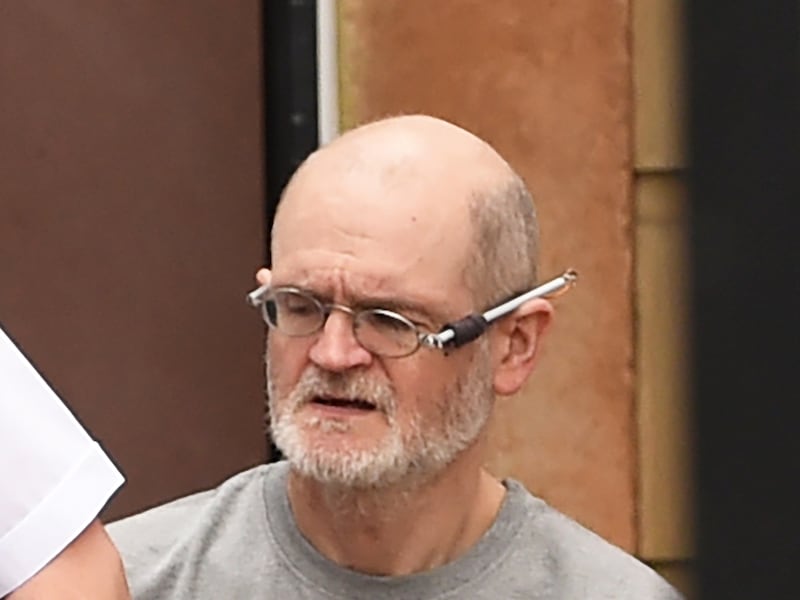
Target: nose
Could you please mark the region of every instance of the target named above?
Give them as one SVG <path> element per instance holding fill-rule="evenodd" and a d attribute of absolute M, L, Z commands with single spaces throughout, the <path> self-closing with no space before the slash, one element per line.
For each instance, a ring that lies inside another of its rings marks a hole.
<path fill-rule="evenodd" d="M 341 372 L 352 368 L 370 365 L 372 358 L 372 354 L 359 344 L 354 334 L 352 324 L 352 316 L 342 311 L 333 310 L 328 317 L 323 327 L 309 352 L 309 357 L 311 361 L 321 368 L 333 372 Z"/>

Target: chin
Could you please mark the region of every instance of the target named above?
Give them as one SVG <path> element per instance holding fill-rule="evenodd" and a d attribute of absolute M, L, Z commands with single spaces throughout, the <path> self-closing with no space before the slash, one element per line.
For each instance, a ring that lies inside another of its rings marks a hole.
<path fill-rule="evenodd" d="M 399 433 L 389 430 L 382 437 L 356 435 L 351 423 L 327 419 L 319 423 L 276 423 L 273 429 L 273 440 L 297 474 L 323 484 L 362 489 L 383 487 L 397 483 L 408 475 L 410 464 L 407 451 Z"/>

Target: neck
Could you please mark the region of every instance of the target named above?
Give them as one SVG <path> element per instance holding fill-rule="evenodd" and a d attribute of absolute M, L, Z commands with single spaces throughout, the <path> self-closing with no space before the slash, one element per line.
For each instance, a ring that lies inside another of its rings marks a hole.
<path fill-rule="evenodd" d="M 341 566 L 376 575 L 405 575 L 431 569 L 452 561 L 472 547 L 493 523 L 505 493 L 505 488 L 481 468 L 476 460 L 482 455 L 481 442 L 465 451 L 441 473 L 423 482 L 417 481 L 379 489 L 350 489 L 322 484 L 293 472 L 289 481 L 289 500 L 299 529 L 318 551 Z"/>

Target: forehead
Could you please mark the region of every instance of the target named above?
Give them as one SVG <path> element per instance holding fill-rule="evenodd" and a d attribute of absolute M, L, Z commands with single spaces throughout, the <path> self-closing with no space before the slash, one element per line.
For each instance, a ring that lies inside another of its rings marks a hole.
<path fill-rule="evenodd" d="M 471 241 L 471 225 L 466 204 L 458 194 L 470 193 L 440 179 L 422 176 L 388 177 L 364 172 L 297 178 L 286 192 L 273 229 L 273 277 L 277 283 L 294 283 L 326 288 L 329 293 L 356 294 L 385 294 L 438 302 L 461 303 L 458 299 L 466 292 L 464 272 Z"/>

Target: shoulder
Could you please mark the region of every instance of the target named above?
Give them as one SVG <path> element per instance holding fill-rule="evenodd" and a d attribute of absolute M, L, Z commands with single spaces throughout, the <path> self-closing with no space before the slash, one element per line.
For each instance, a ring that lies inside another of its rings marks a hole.
<path fill-rule="evenodd" d="M 623 600 L 627 599 L 680 600 L 680 594 L 652 569 L 636 558 L 529 493 L 517 481 L 506 481 L 510 496 L 515 497 L 515 502 L 526 508 L 527 521 L 519 527 L 519 535 L 514 545 L 515 561 L 530 568 L 542 570 L 553 588 L 560 590 L 559 597 L 574 597 Z"/>
<path fill-rule="evenodd" d="M 123 548 L 139 545 L 153 546 L 162 543 L 168 543 L 180 534 L 183 529 L 191 528 L 197 521 L 205 521 L 210 514 L 241 502 L 250 495 L 258 495 L 268 466 L 263 465 L 239 473 L 224 481 L 216 488 L 199 492 L 180 498 L 108 524 L 107 528 L 115 542 Z"/>
<path fill-rule="evenodd" d="M 237 560 L 236 553 L 243 552 L 242 560 L 249 560 L 244 550 L 263 535 L 265 507 L 263 497 L 265 480 L 279 469 L 278 465 L 262 465 L 235 475 L 215 488 L 190 495 L 109 524 L 107 528 L 121 555 L 132 591 L 137 598 L 195 598 L 194 587 L 200 585 L 213 586 L 221 582 L 203 582 L 204 573 L 217 571 L 212 566 L 230 559 Z"/>

